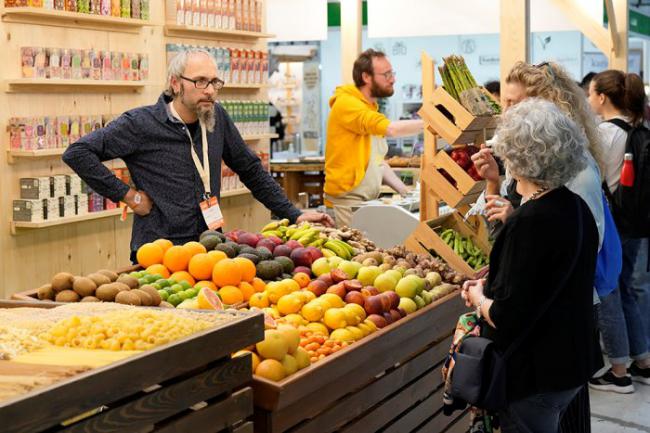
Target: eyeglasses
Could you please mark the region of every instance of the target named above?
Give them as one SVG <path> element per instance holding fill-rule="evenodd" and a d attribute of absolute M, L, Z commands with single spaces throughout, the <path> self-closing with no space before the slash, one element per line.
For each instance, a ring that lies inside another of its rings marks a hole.
<path fill-rule="evenodd" d="M 223 88 L 225 83 L 222 79 L 216 78 L 209 80 L 202 78 L 197 79 L 193 79 L 180 75 L 180 78 L 184 79 L 193 83 L 194 83 L 195 88 L 200 89 L 206 89 L 211 84 L 215 90 L 219 90 Z"/>
<path fill-rule="evenodd" d="M 392 78 L 396 78 L 396 72 L 392 70 L 382 73 L 376 73 L 373 75 L 383 75 L 386 80 L 390 80 Z"/>

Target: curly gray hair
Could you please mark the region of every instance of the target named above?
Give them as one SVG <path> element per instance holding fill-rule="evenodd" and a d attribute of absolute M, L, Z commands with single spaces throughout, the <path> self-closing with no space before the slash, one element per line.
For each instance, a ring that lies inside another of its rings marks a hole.
<path fill-rule="evenodd" d="M 528 98 L 505 112 L 496 134 L 497 139 L 494 145 L 494 153 L 504 160 L 505 166 L 512 175 L 524 178 L 540 186 L 552 188 L 564 185 L 587 166 L 586 149 L 588 143 L 585 135 L 581 128 L 554 104 L 539 98 Z"/>
<path fill-rule="evenodd" d="M 198 48 L 191 48 L 178 52 L 169 63 L 167 70 L 167 87 L 164 93 L 169 96 L 176 97 L 177 95 L 172 86 L 171 82 L 172 78 L 179 79 L 185 70 L 190 57 L 196 55 L 205 55 L 211 60 L 217 69 L 217 64 L 212 54 L 206 50 Z"/>

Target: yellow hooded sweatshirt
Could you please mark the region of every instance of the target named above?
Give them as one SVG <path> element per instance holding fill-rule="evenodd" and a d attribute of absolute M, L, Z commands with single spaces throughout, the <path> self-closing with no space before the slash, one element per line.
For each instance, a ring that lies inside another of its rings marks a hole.
<path fill-rule="evenodd" d="M 331 111 L 328 119 L 325 156 L 325 179 L 324 192 L 332 196 L 338 196 L 355 188 L 363 180 L 370 156 L 371 150 L 371 135 L 384 136 L 391 121 L 378 111 L 378 104 L 367 101 L 359 89 L 355 85 L 351 84 L 337 87 L 334 94 L 329 101 Z"/>

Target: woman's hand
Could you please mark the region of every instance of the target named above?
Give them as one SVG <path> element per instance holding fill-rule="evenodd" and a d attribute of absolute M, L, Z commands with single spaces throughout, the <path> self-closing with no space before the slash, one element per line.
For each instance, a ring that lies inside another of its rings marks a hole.
<path fill-rule="evenodd" d="M 476 169 L 481 177 L 490 182 L 499 182 L 499 169 L 496 161 L 492 153 L 492 150 L 484 145 L 482 145 L 480 150 L 471 156 L 473 162 Z"/>
<path fill-rule="evenodd" d="M 506 199 L 498 195 L 486 195 L 485 198 L 487 200 L 485 208 L 488 221 L 492 222 L 498 220 L 505 224 L 507 218 L 515 211 L 511 203 Z"/>
<path fill-rule="evenodd" d="M 479 279 L 477 280 L 469 280 L 464 283 L 461 290 L 461 296 L 465 301 L 465 305 L 471 308 L 475 307 L 483 295 L 484 285 L 486 281 L 485 279 Z"/>

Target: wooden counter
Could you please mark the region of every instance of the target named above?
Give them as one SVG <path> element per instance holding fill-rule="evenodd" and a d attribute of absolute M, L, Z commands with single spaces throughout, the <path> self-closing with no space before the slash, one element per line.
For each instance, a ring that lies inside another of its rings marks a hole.
<path fill-rule="evenodd" d="M 325 177 L 324 172 L 324 162 L 271 162 L 271 171 L 274 177 L 283 188 L 290 201 L 295 204 L 299 201 L 298 194 L 304 192 L 308 194 L 309 198 L 309 207 L 314 207 L 323 204 L 323 190 Z"/>

